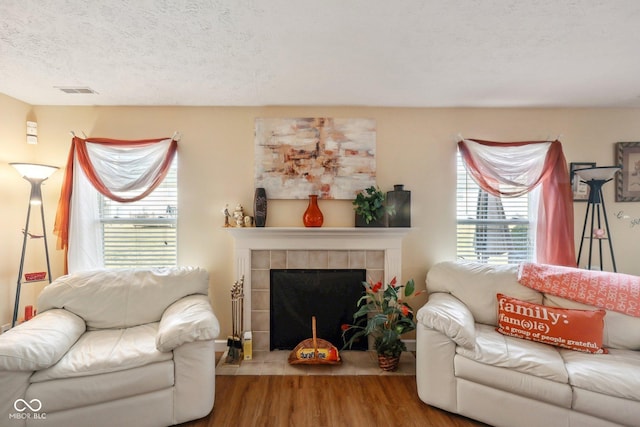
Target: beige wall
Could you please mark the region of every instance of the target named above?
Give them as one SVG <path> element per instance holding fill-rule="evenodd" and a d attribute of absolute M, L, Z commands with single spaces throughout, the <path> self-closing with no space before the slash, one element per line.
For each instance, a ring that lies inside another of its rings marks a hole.
<path fill-rule="evenodd" d="M 412 221 L 414 229 L 404 241 L 403 279 L 414 278 L 422 288 L 428 268 L 436 262 L 455 258 L 455 143 L 457 135 L 500 141 L 535 140 L 560 137 L 568 161 L 596 161 L 600 166 L 613 164 L 615 142 L 640 140 L 640 109 L 444 109 L 299 107 L 231 108 L 197 107 L 88 107 L 30 106 L 0 94 L 0 157 L 0 179 L 2 191 L 2 255 L 0 259 L 0 322 L 5 323 L 10 319 L 21 243 L 20 230 L 23 226 L 29 185 L 18 176 L 6 162 L 33 161 L 64 166 L 70 145 L 70 130 L 90 136 L 129 139 L 171 136 L 175 130 L 183 134 L 179 149 L 179 264 L 196 265 L 209 269 L 211 298 L 225 337 L 230 331 L 229 290 L 235 280 L 233 262 L 233 240 L 223 228 L 222 207 L 239 203 L 251 210 L 253 197 L 253 122 L 255 117 L 298 117 L 321 116 L 374 118 L 377 122 L 378 185 L 387 191 L 400 182 L 412 191 Z M 613 184 L 604 188 L 608 211 L 612 214 L 622 210 L 629 219 L 610 218 L 619 271 L 640 275 L 640 263 L 636 262 L 640 239 L 640 225 L 632 228 L 629 221 L 640 216 L 640 203 L 614 203 Z M 43 190 L 53 265 L 53 277 L 62 275 L 62 254 L 55 250 L 55 237 L 51 233 L 62 176 L 58 171 Z M 301 226 L 306 201 L 270 200 L 267 226 Z M 353 214 L 350 201 L 319 201 L 327 226 L 353 226 Z M 38 120 L 39 144 L 33 148 L 24 142 L 25 121 L 29 118 Z M 585 203 L 575 203 L 576 241 L 581 233 Z M 23 294 L 23 299 L 35 301 L 35 295 Z"/>

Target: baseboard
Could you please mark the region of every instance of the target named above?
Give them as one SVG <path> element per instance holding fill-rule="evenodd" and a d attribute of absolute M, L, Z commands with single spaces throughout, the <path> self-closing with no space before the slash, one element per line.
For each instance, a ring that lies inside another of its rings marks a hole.
<path fill-rule="evenodd" d="M 226 351 L 227 347 L 227 340 L 223 340 L 217 339 L 219 340 L 215 340 L 215 351 L 218 352 L 222 352 Z"/>
<path fill-rule="evenodd" d="M 217 339 L 219 340 L 215 340 L 215 351 L 218 352 L 224 352 L 227 348 L 227 340 L 223 340 Z M 407 351 L 415 351 L 416 349 L 416 340 L 414 339 L 406 339 L 402 341 L 404 341 L 407 348 Z"/>
<path fill-rule="evenodd" d="M 414 339 L 406 339 L 404 340 L 403 340 L 407 348 L 407 351 L 416 351 L 416 340 Z"/>

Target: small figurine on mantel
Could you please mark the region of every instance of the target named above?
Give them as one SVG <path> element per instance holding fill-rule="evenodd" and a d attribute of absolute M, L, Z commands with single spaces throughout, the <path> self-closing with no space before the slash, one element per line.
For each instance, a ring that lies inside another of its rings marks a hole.
<path fill-rule="evenodd" d="M 237 204 L 237 205 L 233 213 L 233 217 L 235 218 L 237 228 L 238 227 L 243 227 L 244 225 L 244 219 L 245 215 L 241 204 Z"/>
<path fill-rule="evenodd" d="M 229 220 L 229 219 L 231 215 L 229 211 L 228 204 L 225 204 L 225 206 L 222 212 L 225 218 L 224 228 L 229 227 L 231 226 Z"/>

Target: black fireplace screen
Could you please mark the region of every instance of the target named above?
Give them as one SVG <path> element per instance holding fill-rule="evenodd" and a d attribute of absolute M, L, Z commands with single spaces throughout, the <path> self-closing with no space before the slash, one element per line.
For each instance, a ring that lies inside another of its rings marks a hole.
<path fill-rule="evenodd" d="M 353 315 L 357 310 L 357 303 L 364 291 L 362 283 L 366 278 L 366 269 L 271 269 L 270 274 L 270 349 L 291 350 L 302 341 L 312 336 L 311 319 L 316 315 L 317 325 L 317 337 L 329 341 L 339 349 L 343 346 L 341 325 L 354 323 Z M 366 350 L 368 346 L 366 337 L 355 343 L 352 348 L 356 350 Z"/>

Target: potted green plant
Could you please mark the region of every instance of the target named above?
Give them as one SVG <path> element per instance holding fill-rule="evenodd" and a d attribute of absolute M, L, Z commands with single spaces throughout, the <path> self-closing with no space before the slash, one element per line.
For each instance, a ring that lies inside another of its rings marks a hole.
<path fill-rule="evenodd" d="M 374 227 L 386 227 L 388 215 L 393 215 L 395 212 L 393 206 L 386 206 L 385 201 L 387 195 L 374 185 L 358 193 L 353 203 L 355 212 L 355 223 L 356 227 L 363 227 L 367 226 Z"/>
<path fill-rule="evenodd" d="M 342 324 L 342 334 L 344 345 L 343 349 L 350 348 L 356 340 L 366 336 L 372 336 L 374 340 L 374 347 L 378 356 L 379 365 L 383 370 L 396 371 L 401 353 L 407 349 L 400 336 L 416 329 L 413 310 L 407 302 L 408 297 L 419 295 L 422 291 L 415 293 L 415 285 L 413 279 L 409 280 L 405 285 L 398 285 L 395 276 L 385 288 L 381 282 L 374 283 L 371 281 L 362 283 L 365 289 L 364 294 L 358 301 L 358 310 L 353 316 L 355 324 Z M 345 338 L 348 333 L 350 338 Z"/>

